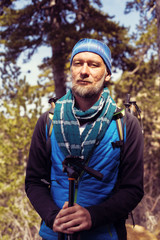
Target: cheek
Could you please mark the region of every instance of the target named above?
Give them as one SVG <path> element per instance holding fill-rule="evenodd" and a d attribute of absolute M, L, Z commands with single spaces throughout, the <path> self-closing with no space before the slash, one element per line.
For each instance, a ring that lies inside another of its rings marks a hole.
<path fill-rule="evenodd" d="M 105 71 L 93 71 L 92 74 L 92 76 L 95 82 L 102 81 L 100 80 L 104 79 L 106 74 Z"/>
<path fill-rule="evenodd" d="M 103 81 L 101 80 L 104 79 L 104 75 L 102 74 L 97 75 L 97 73 L 94 77 L 94 81 L 97 82 Z"/>
<path fill-rule="evenodd" d="M 76 71 L 77 70 L 72 70 L 71 72 L 72 80 L 76 79 L 76 77 L 77 77 L 79 73 L 78 74 L 78 70 Z"/>
<path fill-rule="evenodd" d="M 72 74 L 72 82 L 75 83 L 77 78 L 76 79 L 76 74 Z"/>

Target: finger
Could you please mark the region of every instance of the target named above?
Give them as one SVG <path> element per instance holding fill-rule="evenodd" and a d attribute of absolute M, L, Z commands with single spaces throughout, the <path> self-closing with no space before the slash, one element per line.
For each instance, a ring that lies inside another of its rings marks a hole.
<path fill-rule="evenodd" d="M 68 208 L 68 206 L 69 202 L 67 201 L 66 201 L 63 206 L 62 209 L 64 209 Z"/>
<path fill-rule="evenodd" d="M 54 221 L 53 227 L 54 231 L 59 231 L 59 228 L 67 229 L 69 227 L 75 226 L 72 224 L 74 224 L 73 220 L 76 219 L 75 212 L 75 210 L 73 209 L 68 208 L 66 209 L 62 209 L 57 216 Z M 68 225 L 63 225 L 66 224 Z M 68 223 L 70 224 L 67 224 Z"/>
<path fill-rule="evenodd" d="M 73 225 L 73 227 L 71 226 L 69 230 L 73 231 L 77 231 L 88 230 L 91 228 L 92 224 L 90 213 L 89 214 L 88 210 L 78 205 L 76 206 L 77 210 L 73 216 L 73 219 L 74 221 L 72 225 Z"/>
<path fill-rule="evenodd" d="M 63 219 L 65 218 L 61 219 L 58 219 L 54 221 L 53 227 L 53 231 L 57 232 L 61 232 L 70 234 L 74 233 L 67 228 L 70 227 L 68 228 L 73 227 L 74 222 L 73 221 L 69 221 L 65 222 L 67 221 Z"/>
<path fill-rule="evenodd" d="M 56 223 L 57 225 L 60 224 L 67 223 L 74 220 L 79 221 L 74 224 L 81 224 L 83 222 L 87 221 L 91 222 L 91 218 L 89 212 L 84 208 L 77 204 L 76 203 L 73 207 L 69 207 L 65 209 L 62 209 L 59 213 L 56 219 Z"/>
<path fill-rule="evenodd" d="M 73 207 L 65 208 L 67 209 L 62 209 L 59 214 L 58 218 L 55 219 L 54 225 L 54 229 L 56 229 L 56 231 L 60 231 L 66 233 L 78 232 L 79 231 L 86 230 L 90 229 L 92 224 L 91 217 L 87 209 L 84 208 L 77 204 L 76 203 Z M 65 203 L 64 206 L 66 206 Z"/>
<path fill-rule="evenodd" d="M 76 216 L 74 211 L 68 211 L 62 210 L 58 217 L 56 217 L 55 222 L 54 220 L 55 225 L 59 225 L 70 222 L 71 221 L 77 218 L 76 217 Z"/>
<path fill-rule="evenodd" d="M 53 229 L 53 231 L 56 232 L 60 232 L 70 234 L 72 234 L 75 233 L 67 229 L 62 225 L 55 226 L 54 224 Z"/>
<path fill-rule="evenodd" d="M 78 224 L 78 221 L 77 224 L 71 227 L 68 227 L 67 230 L 71 232 L 77 232 L 87 230 L 91 229 L 90 228 L 90 224 L 87 222 L 82 222 Z"/>
<path fill-rule="evenodd" d="M 61 209 L 57 216 L 57 218 L 61 218 L 74 213 L 78 210 L 77 209 L 75 206 L 71 207 L 67 207 L 67 202 L 65 205 L 64 203 L 64 208 Z"/>
<path fill-rule="evenodd" d="M 59 218 L 62 214 L 61 213 L 62 209 L 64 209 L 68 208 L 68 202 L 65 202 L 62 208 L 59 212 L 56 217 L 56 219 Z M 64 212 L 63 214 L 65 214 Z"/>
<path fill-rule="evenodd" d="M 83 212 L 78 214 L 76 213 L 72 214 L 59 219 L 58 218 L 56 223 L 61 229 L 61 231 L 77 232 L 79 231 L 86 230 L 90 229 L 91 225 L 91 221 L 89 217 L 85 214 Z"/>

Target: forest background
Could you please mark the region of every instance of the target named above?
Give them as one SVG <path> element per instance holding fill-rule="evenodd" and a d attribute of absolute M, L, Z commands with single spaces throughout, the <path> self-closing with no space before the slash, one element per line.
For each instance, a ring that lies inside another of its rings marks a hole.
<path fill-rule="evenodd" d="M 37 119 L 50 106 L 45 102 L 52 96 L 62 97 L 70 86 L 69 60 L 72 47 L 80 38 L 87 37 L 96 38 L 105 42 L 111 49 L 113 61 L 113 72 L 119 74 L 119 78 L 115 81 L 112 80 L 109 87 L 112 95 L 120 107 L 122 106 L 127 94 L 131 94 L 131 100 L 136 101 L 140 109 L 143 122 L 144 140 L 145 144 L 144 153 L 144 182 L 145 196 L 134 212 L 135 223 L 153 234 L 151 239 L 160 239 L 160 160 L 160 61 L 160 0 L 134 0 L 126 1 L 124 14 L 128 20 L 132 11 L 136 11 L 139 15 L 139 21 L 134 32 L 129 31 L 129 29 L 118 22 L 106 11 L 102 10 L 102 1 L 98 0 L 89 1 L 79 0 L 50 0 L 32 0 L 28 1 L 6 0 L 0 0 L 0 77 L 1 81 L 0 88 L 0 171 L 0 239 L 6 240 L 10 239 L 17 240 L 39 239 L 38 234 L 40 218 L 33 209 L 26 196 L 24 188 L 25 171 L 31 138 Z M 22 77 L 21 69 L 17 64 L 19 57 L 25 52 L 24 61 L 29 61 L 40 46 L 50 47 L 51 51 L 50 56 L 46 56 L 39 66 L 40 74 L 34 85 L 24 76 Z M 128 223 L 132 223 L 129 218 Z"/>

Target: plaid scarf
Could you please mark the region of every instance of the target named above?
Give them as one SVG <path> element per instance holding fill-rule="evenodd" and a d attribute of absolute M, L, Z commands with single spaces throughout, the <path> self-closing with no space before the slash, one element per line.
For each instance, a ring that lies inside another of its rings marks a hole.
<path fill-rule="evenodd" d="M 75 107 L 75 100 L 70 89 L 66 95 L 56 102 L 53 121 L 54 130 L 57 141 L 59 146 L 65 157 L 69 155 L 76 156 L 80 157 L 86 161 L 90 158 L 94 149 L 99 143 L 103 137 L 109 125 L 115 111 L 116 105 L 112 98 L 110 97 L 108 88 L 104 88 L 103 92 L 100 99 L 94 104 L 91 108 L 84 112 L 80 110 Z M 80 136 L 79 125 L 80 127 L 79 120 L 86 120 L 87 124 L 82 134 Z"/>

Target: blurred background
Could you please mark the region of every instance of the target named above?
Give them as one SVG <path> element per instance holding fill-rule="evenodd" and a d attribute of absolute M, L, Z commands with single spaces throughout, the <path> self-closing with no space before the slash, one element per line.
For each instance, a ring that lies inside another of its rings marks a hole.
<path fill-rule="evenodd" d="M 145 196 L 133 213 L 136 227 L 132 228 L 132 220 L 130 216 L 127 221 L 128 240 L 151 239 L 160 239 L 160 0 L 49 0 L 0 0 L 0 7 L 0 240 L 39 240 L 38 232 L 41 219 L 32 207 L 27 198 L 24 189 L 25 171 L 31 139 L 36 122 L 40 115 L 50 108 L 48 101 L 53 96 L 62 97 L 70 87 L 70 69 L 69 61 L 72 48 L 79 39 L 86 37 L 102 40 L 110 47 L 112 54 L 112 69 L 113 73 L 109 87 L 111 94 L 119 107 L 123 107 L 127 94 L 130 94 L 130 100 L 136 102 L 141 111 L 145 144 L 144 155 L 144 180 Z"/>

